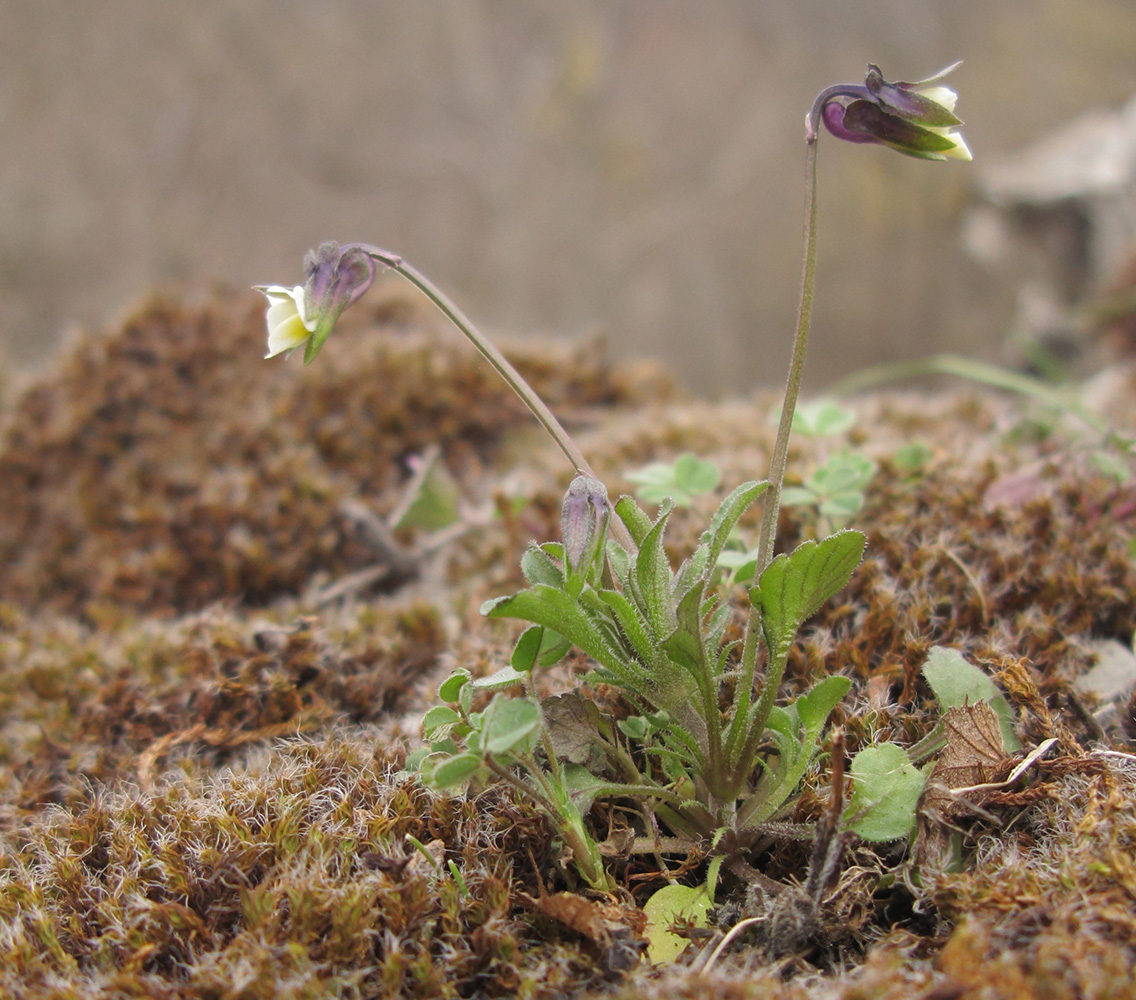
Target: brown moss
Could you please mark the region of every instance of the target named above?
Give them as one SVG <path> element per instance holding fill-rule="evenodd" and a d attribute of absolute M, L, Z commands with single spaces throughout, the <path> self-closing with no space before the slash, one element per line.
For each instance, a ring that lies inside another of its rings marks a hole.
<path fill-rule="evenodd" d="M 1091 740 L 1129 751 L 1129 731 L 1101 731 L 1071 688 L 1100 638 L 1129 641 L 1136 624 L 1136 576 L 1127 546 L 1136 530 L 1136 494 L 1093 472 L 1083 431 L 1044 424 L 1012 403 L 971 392 L 864 400 L 855 442 L 881 465 L 856 524 L 869 534 L 868 557 L 849 587 L 808 625 L 791 659 L 786 689 L 798 692 L 829 671 L 848 674 L 855 686 L 836 714 L 850 751 L 884 737 L 911 743 L 931 730 L 938 712 L 917 672 L 930 645 L 956 645 L 997 679 L 1016 708 L 1027 743 L 1057 735 L 1061 757 L 1038 765 L 1034 789 L 992 798 L 984 815 L 961 818 L 964 870 L 880 886 L 879 873 L 903 875 L 901 848 L 863 845 L 846 852 L 847 877 L 817 919 L 843 922 L 822 947 L 774 961 L 748 938 L 704 976 L 685 968 L 639 970 L 613 989 L 620 962 L 577 922 L 550 919 L 543 894 L 574 888 L 561 848 L 542 818 L 498 787 L 472 797 L 434 797 L 396 773 L 402 744 L 444 670 L 457 664 L 483 674 L 505 663 L 516 628 L 479 619 L 478 602 L 518 585 L 517 559 L 529 539 L 555 536 L 565 475 L 517 402 L 455 334 L 439 333 L 403 298 L 355 314 L 313 367 L 261 362 L 262 306 L 255 298 L 224 296 L 193 304 L 158 297 L 113 333 L 87 337 L 13 408 L 0 455 L 0 859 L 0 995 L 22 997 L 533 996 L 868 998 L 1122 996 L 1133 960 L 1136 784 L 1125 757 L 1089 757 Z M 763 475 L 772 438 L 770 400 L 677 404 L 658 380 L 601 365 L 591 350 L 539 349 L 515 355 L 617 494 L 630 468 L 690 450 L 721 465 L 723 488 Z M 381 514 L 393 507 L 410 455 L 435 442 L 467 495 L 496 503 L 499 517 L 441 553 L 417 578 L 391 577 L 387 596 L 357 589 L 330 606 L 312 600 L 317 587 L 383 557 L 340 503 L 359 498 Z M 749 861 L 781 882 L 801 877 L 809 846 L 771 833 Z M 668 539 L 676 559 L 692 549 L 716 501 L 710 496 L 675 514 Z M 664 881 L 655 859 L 616 858 L 612 867 L 638 902 Z M 824 747 L 791 819 L 813 823 L 828 802 Z M 933 461 L 913 475 L 890 463 L 897 446 L 917 437 L 932 445 Z M 591 814 L 598 832 L 640 830 L 641 816 L 609 802 Z M 800 508 L 782 513 L 782 547 L 817 533 L 816 515 Z M 795 442 L 789 468 L 801 476 L 843 442 Z M 579 658 L 540 677 L 541 690 L 563 690 L 587 665 Z M 405 839 L 408 833 L 458 871 L 435 867 Z M 729 635 L 738 637 L 745 610 L 739 599 Z"/>
<path fill-rule="evenodd" d="M 435 663 L 444 641 L 437 611 L 429 605 L 408 604 L 376 609 L 357 608 L 318 627 L 311 619 L 284 626 L 265 621 L 250 624 L 218 609 L 165 627 L 144 623 L 107 632 L 64 621 L 37 621 L 15 614 L 9 616 L 9 637 L 0 647 L 0 708 L 10 721 L 0 755 L 0 784 L 17 810 L 35 810 L 44 804 L 87 801 L 92 784 L 131 780 L 150 788 L 171 755 L 194 754 L 199 762 L 218 767 L 249 746 L 337 722 L 372 722 L 403 705 L 408 692 Z"/>
<path fill-rule="evenodd" d="M 220 598 L 235 598 L 256 605 L 299 591 L 319 572 L 339 576 L 379 558 L 338 506 L 345 497 L 360 498 L 381 511 L 393 506 L 395 488 L 409 476 L 403 460 L 429 444 L 439 444 L 450 467 L 462 480 L 474 483 L 513 429 L 528 428 L 532 418 L 494 372 L 455 334 L 429 336 L 404 330 L 346 327 L 313 370 L 280 361 L 263 364 L 263 301 L 252 293 L 193 304 L 155 296 L 113 333 L 84 335 L 57 368 L 17 399 L 0 450 L 0 592 L 9 601 L 70 612 L 89 611 L 93 601 L 166 614 L 195 609 Z M 518 356 L 517 363 L 548 401 L 572 413 L 632 401 L 646 391 L 666 392 L 660 379 L 609 373 L 595 351 L 547 347 Z"/>

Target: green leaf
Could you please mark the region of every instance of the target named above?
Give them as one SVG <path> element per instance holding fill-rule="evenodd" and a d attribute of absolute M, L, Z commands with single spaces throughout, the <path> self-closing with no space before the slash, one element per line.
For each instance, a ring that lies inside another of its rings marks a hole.
<path fill-rule="evenodd" d="M 506 753 L 514 749 L 536 731 L 540 725 L 540 712 L 538 706 L 528 698 L 508 698 L 496 697 L 484 713 L 481 746 L 483 753 L 493 755 Z"/>
<path fill-rule="evenodd" d="M 422 727 L 425 738 L 432 741 L 447 738 L 455 725 L 463 721 L 461 715 L 447 705 L 439 705 L 432 708 L 423 716 Z"/>
<path fill-rule="evenodd" d="M 926 466 L 933 456 L 933 451 L 927 444 L 917 441 L 913 441 L 900 446 L 892 456 L 892 462 L 898 472 L 907 475 L 913 475 L 922 471 Z"/>
<path fill-rule="evenodd" d="M 702 537 L 709 545 L 707 568 L 712 570 L 719 560 L 726 542 L 741 516 L 768 487 L 768 482 L 751 481 L 741 484 L 722 501 L 714 515 L 708 532 Z"/>
<path fill-rule="evenodd" d="M 461 688 L 470 681 L 471 675 L 469 671 L 464 668 L 459 668 L 454 671 L 443 681 L 438 690 L 438 694 L 442 701 L 453 703 L 458 701 Z"/>
<path fill-rule="evenodd" d="M 673 463 L 655 462 L 628 474 L 628 480 L 641 485 L 638 494 L 643 501 L 658 503 L 668 498 L 678 507 L 689 506 L 694 497 L 714 491 L 720 479 L 720 471 L 714 463 L 700 460 L 694 453 L 686 453 L 677 457 Z"/>
<path fill-rule="evenodd" d="M 543 584 L 538 585 L 515 594 L 486 601 L 481 607 L 481 614 L 496 618 L 518 618 L 554 630 L 609 669 L 618 670 L 622 664 L 616 652 L 603 639 L 575 599 L 563 591 Z"/>
<path fill-rule="evenodd" d="M 917 805 L 927 777 L 911 763 L 904 749 L 893 742 L 865 748 L 853 757 L 850 768 L 854 788 L 844 815 L 849 828 L 865 840 L 878 842 L 906 838 L 915 824 Z"/>
<path fill-rule="evenodd" d="M 431 788 L 441 791 L 458 786 L 468 781 L 481 766 L 481 758 L 475 754 L 467 752 L 446 759 L 430 769 L 428 779 L 424 772 L 424 778 Z"/>
<path fill-rule="evenodd" d="M 807 479 L 804 485 L 823 497 L 830 497 L 844 492 L 863 491 L 870 482 L 876 471 L 876 464 L 865 456 L 850 452 L 842 452 L 829 457 L 825 465 L 817 469 Z"/>
<path fill-rule="evenodd" d="M 420 464 L 410 484 L 395 523 L 395 528 L 416 527 L 430 531 L 438 530 L 456 522 L 459 518 L 460 489 L 441 459 L 441 450 L 435 446 L 420 456 Z"/>
<path fill-rule="evenodd" d="M 617 500 L 614 506 L 615 511 L 627 528 L 636 546 L 641 545 L 643 540 L 652 527 L 652 522 L 645 512 L 641 509 L 632 497 L 624 495 Z"/>
<path fill-rule="evenodd" d="M 645 620 L 635 607 L 619 592 L 608 590 L 597 591 L 597 596 L 613 613 L 627 639 L 645 666 L 649 666 L 657 662 L 659 654 L 647 629 Z"/>
<path fill-rule="evenodd" d="M 580 764 L 568 763 L 562 767 L 563 783 L 573 804 L 581 815 L 586 814 L 591 807 L 597 795 L 603 790 L 609 787 L 610 783 L 596 776 L 586 767 Z"/>
<path fill-rule="evenodd" d="M 546 543 L 545 546 L 531 545 L 521 557 L 521 568 L 526 581 L 531 585 L 544 584 L 559 589 L 563 588 L 565 580 L 562 566 L 547 548 L 554 547 L 562 561 L 562 547 L 557 543 Z"/>
<path fill-rule="evenodd" d="M 700 593 L 699 589 L 691 589 L 681 600 L 676 610 L 676 628 L 662 643 L 663 648 L 672 659 L 687 669 L 697 680 L 707 674 L 709 668 L 703 643 Z M 675 696 L 684 697 L 687 692 L 687 685 L 683 684 L 680 692 L 664 692 L 662 704 L 674 704 Z M 665 682 L 665 677 L 659 677 L 660 686 Z"/>
<path fill-rule="evenodd" d="M 818 505 L 818 513 L 825 517 L 846 520 L 852 517 L 862 509 L 864 502 L 864 495 L 859 492 L 844 492 L 829 496 L 821 501 Z"/>
<path fill-rule="evenodd" d="M 821 605 L 846 585 L 851 575 L 862 559 L 866 538 L 862 533 L 855 531 L 840 531 L 818 542 L 806 541 L 789 555 L 781 554 L 762 573 L 759 585 L 750 591 L 751 602 L 762 611 L 762 626 L 771 659 L 779 663 L 787 654 L 802 623 L 815 613 Z"/>
<path fill-rule="evenodd" d="M 711 492 L 716 488 L 720 480 L 720 471 L 714 462 L 702 460 L 692 453 L 684 453 L 676 458 L 673 464 L 674 480 L 679 489 L 691 496 L 695 496 Z"/>
<path fill-rule="evenodd" d="M 652 730 L 649 720 L 642 716 L 631 716 L 618 721 L 617 725 L 620 731 L 631 740 L 640 741 L 645 740 Z"/>
<path fill-rule="evenodd" d="M 573 643 L 552 630 L 546 630 L 544 643 L 542 644 L 541 653 L 537 663 L 543 667 L 549 667 L 560 661 L 571 649 Z"/>
<path fill-rule="evenodd" d="M 635 578 L 645 605 L 643 610 L 656 637 L 669 635 L 675 627 L 674 609 L 671 604 L 671 571 L 664 547 L 664 533 L 672 508 L 664 502 L 656 522 L 641 543 L 635 566 Z"/>
<path fill-rule="evenodd" d="M 805 739 L 807 743 L 815 743 L 823 729 L 831 712 L 851 688 L 851 681 L 847 677 L 835 675 L 824 678 L 807 693 L 798 698 L 795 704 L 799 720 L 806 730 Z"/>
<path fill-rule="evenodd" d="M 677 922 L 690 923 L 697 927 L 706 927 L 708 912 L 713 903 L 704 885 L 693 887 L 676 884 L 669 884 L 656 891 L 644 904 L 643 910 L 647 918 L 646 935 L 648 946 L 648 960 L 655 965 L 674 961 L 687 948 L 688 940 L 673 933 L 669 928 Z"/>
<path fill-rule="evenodd" d="M 788 486 L 783 488 L 781 496 L 781 507 L 789 507 L 810 506 L 816 504 L 820 498 L 817 494 L 810 489 L 803 487 Z"/>
<path fill-rule="evenodd" d="M 525 629 L 517 641 L 510 659 L 510 663 L 514 670 L 527 672 L 532 670 L 539 657 L 547 630 L 542 626 L 534 625 Z"/>
<path fill-rule="evenodd" d="M 523 684 L 527 677 L 527 673 L 517 671 L 513 666 L 509 665 L 501 668 L 490 675 L 472 681 L 472 686 L 475 690 L 484 691 L 497 691 Z"/>
<path fill-rule="evenodd" d="M 417 773 L 423 760 L 434 750 L 429 746 L 421 746 L 410 752 L 406 757 L 401 774 L 409 775 Z"/>
<path fill-rule="evenodd" d="M 525 630 L 518 639 L 511 657 L 511 666 L 518 671 L 530 672 L 536 665 L 547 667 L 559 661 L 571 649 L 571 643 L 557 632 L 538 625 L 534 625 Z"/>
<path fill-rule="evenodd" d="M 998 718 L 1006 750 L 1010 753 L 1020 749 L 1021 745 L 1014 732 L 1015 715 L 1011 706 L 992 680 L 980 669 L 967 661 L 957 649 L 936 646 L 930 649 L 922 670 L 943 711 L 982 701 L 988 702 Z"/>

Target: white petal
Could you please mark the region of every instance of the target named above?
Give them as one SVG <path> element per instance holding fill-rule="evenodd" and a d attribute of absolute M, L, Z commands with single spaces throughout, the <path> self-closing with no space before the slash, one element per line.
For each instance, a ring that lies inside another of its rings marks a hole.
<path fill-rule="evenodd" d="M 282 286 L 265 286 L 260 289 L 270 302 L 266 315 L 268 339 L 266 358 L 270 358 L 296 347 L 305 342 L 312 333 L 305 324 L 301 312 L 301 307 L 304 302 L 304 291 L 301 285 L 289 290 Z"/>
<path fill-rule="evenodd" d="M 938 104 L 953 113 L 958 97 L 957 93 L 946 87 L 940 86 L 935 86 L 926 88 L 919 88 L 917 91 L 920 95 Z"/>
<path fill-rule="evenodd" d="M 951 135 L 956 144 L 952 149 L 944 151 L 944 155 L 948 157 L 966 161 L 971 161 L 973 157 L 966 143 L 961 134 L 956 132 Z"/>

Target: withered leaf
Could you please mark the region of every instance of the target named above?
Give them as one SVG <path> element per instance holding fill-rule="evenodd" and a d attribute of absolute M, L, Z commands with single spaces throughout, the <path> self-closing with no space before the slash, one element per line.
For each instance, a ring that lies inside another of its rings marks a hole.
<path fill-rule="evenodd" d="M 944 828 L 967 815 L 975 813 L 991 793 L 979 790 L 963 795 L 952 794 L 955 789 L 964 789 L 998 780 L 1007 758 L 998 716 L 985 701 L 947 709 L 942 720 L 946 745 L 933 768 L 919 805 L 919 827 L 913 851 L 920 864 L 944 865 L 949 859 L 949 838 Z"/>
<path fill-rule="evenodd" d="M 942 718 L 947 744 L 935 765 L 930 778 L 928 796 L 934 793 L 935 783 L 950 789 L 969 787 L 991 781 L 996 770 L 1006 758 L 1005 747 L 998 717 L 986 702 L 948 709 Z M 945 795 L 940 789 L 938 796 Z"/>
<path fill-rule="evenodd" d="M 601 723 L 600 713 L 594 703 L 576 692 L 570 692 L 544 699 L 541 703 L 541 709 L 555 752 L 563 762 L 581 764 L 592 770 L 602 765 L 605 758 L 602 739 L 599 734 Z"/>

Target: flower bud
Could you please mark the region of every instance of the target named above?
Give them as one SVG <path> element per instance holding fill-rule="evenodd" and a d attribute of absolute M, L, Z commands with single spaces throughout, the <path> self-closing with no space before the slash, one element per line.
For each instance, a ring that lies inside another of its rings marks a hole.
<path fill-rule="evenodd" d="M 335 242 L 326 242 L 306 255 L 304 264 L 306 277 L 305 285 L 291 289 L 281 286 L 255 286 L 270 300 L 266 317 L 268 341 L 267 359 L 306 343 L 304 360 L 306 365 L 315 358 L 343 311 L 361 297 L 369 288 L 376 274 L 376 264 L 369 254 L 358 246 L 352 245 L 342 248 Z"/>
<path fill-rule="evenodd" d="M 831 134 L 845 141 L 882 144 L 914 157 L 938 160 L 950 158 L 970 160 L 972 156 L 958 128 L 962 123 L 953 112 L 958 95 L 938 82 L 956 67 L 957 63 L 926 80 L 913 83 L 888 83 L 876 65 L 869 65 L 864 85 L 840 85 L 829 88 L 819 96 L 810 119 L 810 137 L 815 131 L 815 119 L 819 117 Z"/>
<path fill-rule="evenodd" d="M 603 551 L 608 523 L 612 510 L 605 485 L 596 479 L 579 475 L 571 483 L 566 494 L 562 509 L 562 534 L 567 576 L 572 577 L 587 573 Z"/>

